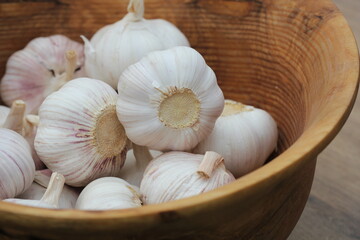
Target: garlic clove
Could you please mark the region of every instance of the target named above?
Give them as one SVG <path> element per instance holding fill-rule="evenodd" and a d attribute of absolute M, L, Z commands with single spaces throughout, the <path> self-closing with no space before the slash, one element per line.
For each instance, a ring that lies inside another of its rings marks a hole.
<path fill-rule="evenodd" d="M 99 210 L 122 209 L 139 207 L 142 205 L 138 188 L 128 183 L 122 179 L 113 177 L 103 177 L 95 180 L 86 186 L 80 194 L 76 204 L 76 209 L 87 210 Z"/>
<path fill-rule="evenodd" d="M 135 64 L 126 69 L 120 78 L 118 87 L 119 95 L 117 106 L 118 117 L 125 128 L 127 135 L 131 141 L 139 145 L 162 151 L 175 150 L 188 151 L 195 147 L 200 141 L 210 134 L 217 118 L 221 115 L 224 104 L 224 96 L 217 83 L 215 74 L 202 57 L 196 50 L 188 47 L 177 47 L 167 50 L 152 52 Z"/>
<path fill-rule="evenodd" d="M 143 196 L 142 200 L 146 204 L 156 204 L 184 198 L 197 195 L 217 188 L 236 180 L 230 172 L 225 169 L 222 156 L 213 152 L 208 152 L 204 155 L 173 151 L 171 152 L 165 153 L 152 160 L 146 169 L 140 187 L 140 192 Z"/>
<path fill-rule="evenodd" d="M 0 195 L 0 200 L 7 198 L 12 198 L 28 189 L 33 181 L 35 172 L 35 167 L 34 162 L 31 156 L 31 150 L 29 145 L 25 139 L 20 135 L 14 131 L 4 128 L 0 128 Z"/>
<path fill-rule="evenodd" d="M 76 77 L 84 76 L 83 64 L 84 62 L 83 45 L 61 35 L 55 35 L 48 37 L 42 37 L 36 38 L 29 42 L 27 46 L 23 49 L 14 53 L 9 59 L 6 66 L 6 71 L 0 83 L 0 94 L 3 100 L 7 105 L 11 105 L 14 100 L 21 99 L 25 101 L 27 105 L 27 113 L 37 113 L 39 107 L 47 95 L 61 87 L 68 78 L 66 72 L 70 72 L 74 73 Z M 69 50 L 76 54 L 76 62 L 72 59 L 67 59 L 65 55 Z"/>
<path fill-rule="evenodd" d="M 39 111 L 40 122 L 35 139 L 35 148 L 40 158 L 50 170 L 63 174 L 68 185 L 77 187 L 84 186 L 96 178 L 107 176 L 118 176 L 124 163 L 129 143 L 123 127 L 117 117 L 115 108 L 117 97 L 116 91 L 104 82 L 98 80 L 87 78 L 79 78 L 71 81 L 66 84 L 58 91 L 48 96 L 42 105 Z"/>
<path fill-rule="evenodd" d="M 137 145 L 133 144 L 133 150 L 129 150 L 127 153 L 126 160 L 123 168 L 121 169 L 119 177 L 123 179 L 128 182 L 128 183 L 139 187 L 145 170 L 150 161 L 155 157 L 159 156 L 162 152 L 154 150 L 150 150 L 149 154 L 148 149 Z"/>
<path fill-rule="evenodd" d="M 226 168 L 233 173 L 235 177 L 240 177 L 258 168 L 264 164 L 266 160 L 276 147 L 278 136 L 278 132 L 276 123 L 269 113 L 263 110 L 250 106 L 245 105 L 231 100 L 225 100 L 225 106 L 221 117 L 217 119 L 215 126 L 211 134 L 194 149 L 194 153 L 203 153 L 207 151 L 215 151 L 221 154 L 226 159 L 225 164 Z"/>
<path fill-rule="evenodd" d="M 46 190 L 44 194 L 40 200 L 19 199 L 15 198 L 6 199 L 3 201 L 18 204 L 30 206 L 44 208 L 59 208 L 59 204 L 58 204 L 60 196 L 61 193 L 64 185 L 65 180 L 63 176 L 62 175 L 55 172 L 51 175 L 50 181 Z"/>
<path fill-rule="evenodd" d="M 122 72 L 130 65 L 136 62 L 149 53 L 153 51 L 166 49 L 177 46 L 189 46 L 189 43 L 184 34 L 174 25 L 167 21 L 158 19 L 154 20 L 147 20 L 143 18 L 144 10 L 144 4 L 143 0 L 130 0 L 128 7 L 128 14 L 122 19 L 114 24 L 108 25 L 100 29 L 92 38 L 90 43 L 83 37 L 85 44 L 85 66 L 88 76 L 96 79 L 100 79 L 110 84 L 113 88 L 117 87 L 118 80 Z"/>

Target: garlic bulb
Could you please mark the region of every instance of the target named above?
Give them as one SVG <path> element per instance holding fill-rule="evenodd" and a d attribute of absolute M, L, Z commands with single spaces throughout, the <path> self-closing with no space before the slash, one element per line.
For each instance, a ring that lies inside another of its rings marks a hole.
<path fill-rule="evenodd" d="M 12 198 L 19 194 L 20 194 L 30 187 L 31 183 L 33 182 L 35 171 L 35 167 L 34 162 L 31 156 L 31 151 L 29 145 L 23 137 L 17 133 L 11 130 L 4 128 L 0 128 L 0 196 L 0 200 L 7 198 Z"/>
<path fill-rule="evenodd" d="M 216 120 L 222 112 L 224 104 L 224 96 L 216 81 L 216 77 L 211 68 L 206 65 L 205 61 L 199 53 L 190 47 L 176 47 L 167 50 L 152 52 L 137 63 L 132 65 L 124 71 L 120 78 L 118 87 L 119 95 L 117 106 L 118 117 L 126 130 L 128 138 L 133 142 L 139 145 L 162 151 L 173 150 L 187 151 L 192 149 L 211 132 Z"/>
<path fill-rule="evenodd" d="M 16 198 L 5 199 L 4 201 L 18 204 L 36 207 L 45 208 L 59 208 L 59 204 L 58 204 L 60 196 L 61 193 L 63 188 L 64 182 L 64 177 L 60 174 L 54 172 L 51 176 L 49 184 L 42 198 L 39 200 L 20 199 Z"/>
<path fill-rule="evenodd" d="M 29 42 L 27 46 L 23 49 L 14 53 L 9 59 L 6 66 L 6 71 L 1 81 L 0 90 L 0 94 L 4 102 L 10 106 L 14 100 L 21 99 L 25 101 L 27 105 L 27 113 L 37 113 L 39 107 L 47 95 L 57 90 L 67 81 L 73 78 L 74 73 L 76 77 L 84 76 L 84 72 L 82 68 L 84 62 L 83 45 L 77 42 L 73 41 L 66 37 L 61 35 L 54 35 L 49 37 L 42 37 L 36 38 Z"/>
<path fill-rule="evenodd" d="M 133 144 L 133 149 L 129 150 L 127 153 L 126 160 L 123 168 L 121 169 L 119 177 L 123 179 L 128 182 L 128 183 L 139 187 L 145 170 L 151 159 L 152 160 L 154 156 L 155 157 L 156 157 L 162 154 L 162 152 L 154 150 L 150 150 L 150 153 L 147 148 L 142 147 L 135 144 Z"/>
<path fill-rule="evenodd" d="M 39 200 L 41 199 L 45 192 L 50 182 L 51 170 L 47 169 L 44 170 L 36 171 L 35 176 L 34 182 L 32 184 L 29 189 L 28 189 L 23 193 L 17 196 L 16 197 L 20 199 Z M 79 195 L 79 191 L 78 190 L 66 185 L 64 185 L 59 199 L 59 208 L 62 209 L 74 208 L 76 203 L 76 201 Z"/>
<path fill-rule="evenodd" d="M 9 113 L 10 113 L 10 108 L 9 108 L 5 106 L 0 106 L 0 127 L 3 126 Z"/>
<path fill-rule="evenodd" d="M 144 4 L 143 0 L 130 0 L 128 7 L 128 14 L 122 19 L 114 24 L 108 25 L 100 29 L 92 38 L 90 43 L 86 38 L 82 36 L 85 43 L 85 68 L 88 76 L 96 79 L 100 79 L 110 84 L 113 88 L 117 87 L 118 80 L 122 72 L 130 65 L 137 62 L 148 53 L 157 50 L 162 50 L 177 46 L 189 46 L 189 43 L 184 34 L 171 23 L 161 19 L 147 20 L 143 18 L 144 10 Z"/>
<path fill-rule="evenodd" d="M 12 104 L 11 109 L 5 110 L 3 115 L 0 119 L 0 122 L 3 122 L 3 124 L 0 124 L 0 127 L 8 128 L 20 134 L 27 140 L 30 145 L 31 149 L 32 157 L 35 163 L 36 170 L 42 169 L 45 167 L 44 163 L 40 160 L 35 150 L 34 145 L 34 140 L 36 133 L 39 120 L 38 116 L 34 115 L 29 115 L 31 114 L 25 116 L 26 109 L 26 105 L 24 101 L 20 100 L 15 100 Z"/>
<path fill-rule="evenodd" d="M 274 150 L 277 144 L 278 132 L 276 123 L 269 113 L 263 110 L 250 106 L 245 105 L 231 100 L 225 100 L 225 105 L 224 110 L 220 118 L 216 122 L 215 126 L 211 134 L 194 149 L 194 153 L 203 153 L 207 151 L 215 151 L 222 155 L 226 159 L 225 164 L 226 168 L 233 173 L 234 177 L 240 177 L 250 172 L 263 165 L 268 157 Z"/>
<path fill-rule="evenodd" d="M 163 154 L 152 160 L 146 169 L 144 175 L 140 188 L 140 191 L 143 196 L 142 200 L 146 204 L 155 204 L 184 198 L 192 196 L 215 189 L 216 188 L 222 186 L 235 180 L 232 174 L 225 169 L 222 156 L 214 152 L 206 152 L 205 155 L 194 154 L 174 151 Z"/>
<path fill-rule="evenodd" d="M 122 179 L 113 177 L 106 177 L 95 180 L 86 186 L 80 194 L 78 199 L 76 203 L 76 209 L 87 210 L 101 210 L 120 209 L 140 207 L 142 203 L 140 199 L 140 195 L 137 187 L 131 185 Z"/>
<path fill-rule="evenodd" d="M 58 91 L 48 96 L 42 105 L 39 111 L 40 121 L 35 140 L 35 148 L 40 158 L 50 170 L 63 174 L 68 185 L 75 186 L 84 186 L 96 178 L 107 176 L 118 176 L 123 165 L 128 147 L 128 140 L 123 127 L 117 118 L 115 106 L 117 98 L 117 94 L 115 90 L 105 83 L 98 80 L 87 78 L 79 78 L 71 81 L 66 84 Z"/>

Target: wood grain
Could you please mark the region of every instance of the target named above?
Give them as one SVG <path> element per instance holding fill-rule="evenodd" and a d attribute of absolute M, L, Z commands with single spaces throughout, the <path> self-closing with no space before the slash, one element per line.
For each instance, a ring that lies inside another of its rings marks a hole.
<path fill-rule="evenodd" d="M 302 215 L 289 240 L 308 240 L 312 239 L 345 240 L 356 240 L 360 239 L 360 136 L 360 99 L 358 95 L 356 103 L 350 116 L 344 127 L 332 143 L 328 146 L 324 152 L 319 155 L 314 181 L 309 200 Z M 359 44 L 360 44 L 360 1 L 356 0 L 333 0 L 344 14 L 350 25 Z"/>
<path fill-rule="evenodd" d="M 266 165 L 228 185 L 211 192 L 187 199 L 130 210 L 90 212 L 86 211 L 37 209 L 0 202 L 0 236 L 15 236 L 26 239 L 95 239 L 102 238 L 137 239 L 267 239 L 281 240 L 286 239 L 297 222 L 308 198 L 318 155 L 333 139 L 345 122 L 351 110 L 358 84 L 359 62 L 354 39 L 343 17 L 330 0 L 275 0 L 248 0 L 244 1 L 228 0 L 147 0 L 147 18 L 162 17 L 174 23 L 188 36 L 192 46 L 198 50 L 217 74 L 218 81 L 226 97 L 265 109 L 271 113 L 277 122 L 280 134 L 278 151 Z M 21 48 L 34 37 L 60 33 L 77 40 L 80 33 L 89 37 L 100 27 L 118 20 L 125 12 L 127 1 L 99 0 L 71 0 L 48 1 L 36 1 L 13 1 L 0 4 L 0 75 L 4 72 L 6 59 L 15 51 Z"/>

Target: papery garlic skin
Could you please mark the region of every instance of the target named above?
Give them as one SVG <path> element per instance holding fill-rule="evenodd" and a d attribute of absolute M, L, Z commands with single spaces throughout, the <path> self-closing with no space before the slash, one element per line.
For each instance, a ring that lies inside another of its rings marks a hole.
<path fill-rule="evenodd" d="M 116 91 L 107 84 L 98 80 L 87 78 L 79 78 L 71 81 L 66 84 L 58 91 L 48 96 L 42 105 L 39 111 L 40 121 L 35 140 L 35 148 L 40 158 L 50 170 L 63 174 L 68 185 L 77 187 L 84 186 L 96 178 L 107 176 L 118 176 L 123 165 L 128 147 L 128 141 L 123 127 L 117 118 L 115 107 L 117 96 Z"/>
<path fill-rule="evenodd" d="M 187 47 L 176 47 L 167 50 L 152 52 L 135 64 L 126 69 L 120 78 L 118 86 L 119 96 L 117 103 L 117 109 L 118 117 L 125 128 L 127 135 L 132 142 L 142 146 L 147 146 L 151 149 L 163 151 L 173 150 L 188 151 L 193 148 L 211 132 L 216 120 L 222 112 L 224 104 L 224 96 L 217 83 L 215 73 L 206 64 L 202 56 L 194 49 Z"/>
<path fill-rule="evenodd" d="M 138 188 L 128 183 L 122 179 L 113 177 L 106 177 L 95 180 L 86 186 L 80 194 L 76 204 L 76 209 L 87 210 L 104 210 L 119 209 L 134 208 L 139 207 L 142 205 Z"/>
<path fill-rule="evenodd" d="M 66 80 L 66 69 L 67 61 L 65 55 L 68 50 L 74 51 L 77 56 L 76 65 L 73 70 L 75 73 L 75 77 L 83 77 L 85 73 L 83 69 L 84 59 L 84 52 L 83 45 L 68 38 L 62 35 L 52 35 L 54 36 L 36 38 L 29 42 L 26 47 L 10 56 L 6 66 L 6 71 L 1 81 L 0 88 L 0 95 L 5 103 L 10 106 L 14 100 L 21 99 L 25 101 L 27 105 L 27 113 L 32 113 L 36 114 L 40 105 L 47 96 L 54 91 L 58 90 Z"/>
<path fill-rule="evenodd" d="M 171 152 L 165 153 L 152 160 L 146 169 L 141 183 L 140 190 L 144 204 L 156 204 L 184 198 L 192 196 L 218 188 L 235 180 L 234 176 L 230 172 L 226 170 L 223 162 L 221 162 L 212 170 L 212 174 L 208 177 L 204 177 L 205 173 L 198 173 L 199 167 L 204 159 L 204 155 L 173 151 Z"/>
<path fill-rule="evenodd" d="M 42 208 L 55 208 L 55 209 L 59 208 L 59 201 L 60 195 L 62 191 L 65 179 L 62 175 L 55 172 L 54 174 L 53 172 L 48 186 L 44 194 L 40 200 L 33 200 L 25 199 L 11 198 L 3 200 L 3 201 L 23 205 Z"/>
<path fill-rule="evenodd" d="M 139 187 L 143 176 L 143 174 L 149 162 L 147 159 L 143 159 L 143 158 L 137 160 L 134 155 L 134 154 L 133 150 L 129 150 L 127 153 L 125 164 L 121 170 L 119 177 L 123 179 L 129 183 L 130 184 Z M 151 155 L 152 155 L 151 159 L 158 156 L 162 154 L 162 152 L 154 150 L 150 150 Z"/>
<path fill-rule="evenodd" d="M 36 200 L 40 200 L 43 196 L 50 181 L 51 170 L 45 169 L 47 170 L 37 171 L 36 172 L 34 181 L 31 185 L 26 191 L 15 197 L 19 199 Z M 79 191 L 78 190 L 66 185 L 64 185 L 62 192 L 59 199 L 59 208 L 62 209 L 71 209 L 75 207 L 76 202 L 79 195 Z M 49 171 L 50 175 L 47 173 Z M 40 180 L 41 182 L 38 181 Z"/>
<path fill-rule="evenodd" d="M 248 106 L 231 100 L 225 100 L 225 107 L 221 117 L 217 120 L 214 128 L 211 134 L 194 149 L 194 153 L 204 153 L 207 151 L 214 151 L 219 153 L 226 159 L 225 164 L 226 168 L 233 173 L 234 177 L 240 177 L 258 168 L 263 165 L 268 157 L 275 149 L 277 145 L 278 134 L 277 125 L 275 121 L 270 114 L 263 110 L 252 106 Z"/>
<path fill-rule="evenodd" d="M 11 130 L 3 128 L 0 128 L 0 195 L 0 199 L 12 198 L 28 189 L 33 181 L 35 173 L 35 167 L 34 162 L 31 156 L 31 150 L 29 145 L 23 137 L 17 133 Z"/>
<path fill-rule="evenodd" d="M 0 106 L 0 127 L 3 126 L 9 113 L 10 113 L 10 108 L 9 108 L 5 106 Z"/>
<path fill-rule="evenodd" d="M 114 24 L 108 25 L 100 29 L 92 38 L 90 42 L 83 37 L 85 44 L 85 68 L 88 76 L 96 79 L 100 79 L 110 84 L 113 88 L 117 87 L 118 80 L 122 72 L 129 66 L 139 60 L 150 52 L 158 50 L 162 50 L 178 46 L 189 46 L 189 43 L 184 34 L 174 25 L 167 21 L 161 19 L 147 20 L 143 18 L 144 8 L 143 0 L 131 0 L 128 9 L 129 13 L 122 19 Z"/>

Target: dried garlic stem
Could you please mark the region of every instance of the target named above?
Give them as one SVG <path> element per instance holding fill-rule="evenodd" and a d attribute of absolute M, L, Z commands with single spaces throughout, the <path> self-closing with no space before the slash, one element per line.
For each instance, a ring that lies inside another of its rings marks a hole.
<path fill-rule="evenodd" d="M 224 159 L 222 156 L 215 152 L 209 151 L 208 150 L 205 154 L 203 159 L 199 166 L 198 170 L 197 171 L 198 174 L 205 178 L 210 178 L 213 172 L 217 167 L 219 164 L 223 163 Z"/>
<path fill-rule="evenodd" d="M 145 169 L 148 164 L 153 158 L 147 146 L 141 146 L 134 143 L 132 143 L 134 156 L 135 156 L 137 169 Z"/>
<path fill-rule="evenodd" d="M 12 103 L 12 104 L 10 112 L 6 119 L 4 124 L 3 127 L 6 128 L 10 129 L 22 135 L 23 135 L 24 119 L 25 114 L 26 106 L 25 102 L 21 100 L 17 100 Z"/>
<path fill-rule="evenodd" d="M 74 73 L 76 69 L 77 55 L 75 51 L 73 50 L 69 50 L 65 52 L 66 65 L 65 69 L 66 71 L 65 83 L 73 79 L 74 77 Z"/>
<path fill-rule="evenodd" d="M 40 201 L 55 207 L 58 208 L 58 204 L 59 200 L 65 181 L 65 180 L 64 176 L 56 172 L 52 173 L 47 189 Z"/>
<path fill-rule="evenodd" d="M 144 11 L 144 0 L 130 0 L 127 10 L 129 13 L 133 13 L 135 18 L 135 20 L 139 20 L 143 19 Z"/>
<path fill-rule="evenodd" d="M 49 184 L 49 180 L 50 180 L 52 174 L 51 170 L 47 169 L 43 169 L 45 170 L 39 170 L 35 172 L 35 176 L 34 181 L 35 182 L 45 188 L 47 188 Z"/>
<path fill-rule="evenodd" d="M 23 136 L 28 136 L 32 134 L 33 134 L 34 128 L 38 126 L 40 121 L 39 116 L 35 115 L 28 115 L 25 117 L 25 121 L 23 121 Z"/>

